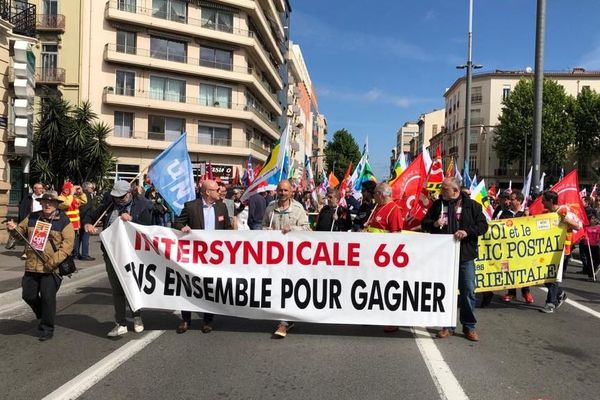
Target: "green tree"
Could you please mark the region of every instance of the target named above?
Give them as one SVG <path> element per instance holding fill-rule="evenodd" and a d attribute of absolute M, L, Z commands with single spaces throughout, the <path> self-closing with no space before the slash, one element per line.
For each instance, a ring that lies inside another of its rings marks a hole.
<path fill-rule="evenodd" d="M 333 171 L 336 177 L 341 181 L 350 162 L 352 162 L 354 169 L 361 157 L 361 153 L 357 144 L 353 136 L 345 129 L 341 129 L 334 133 L 332 141 L 328 142 L 324 150 L 326 158 L 327 170 L 329 171 Z"/>
<path fill-rule="evenodd" d="M 527 143 L 527 159 L 531 161 L 531 155 L 533 132 L 534 102 L 534 84 L 532 80 L 521 79 L 510 94 L 503 102 L 504 107 L 499 118 L 499 124 L 497 128 L 494 147 L 498 154 L 499 158 L 510 161 L 522 161 L 524 150 L 523 146 Z M 570 112 L 573 107 L 574 99 L 565 92 L 564 88 L 556 82 L 551 80 L 544 80 L 543 93 L 541 162 L 550 169 L 559 167 L 565 158 L 569 147 L 575 140 L 575 126 Z"/>
<path fill-rule="evenodd" d="M 32 157 L 30 179 L 31 183 L 39 181 L 51 184 L 56 188 L 60 188 L 63 182 L 68 179 L 78 184 L 88 181 L 94 182 L 100 187 L 107 186 L 105 180 L 108 172 L 114 168 L 115 160 L 105 140 L 112 130 L 106 123 L 97 121 L 97 116 L 91 109 L 90 102 L 85 102 L 76 107 L 71 106 L 67 101 L 57 97 L 45 99 L 40 112 L 33 139 L 34 152 Z"/>
<path fill-rule="evenodd" d="M 577 97 L 577 99 L 573 104 L 572 115 L 576 131 L 575 138 L 575 148 L 578 166 L 580 170 L 584 171 L 590 162 L 597 159 L 597 154 L 600 150 L 600 95 L 588 87 L 584 87 Z"/>

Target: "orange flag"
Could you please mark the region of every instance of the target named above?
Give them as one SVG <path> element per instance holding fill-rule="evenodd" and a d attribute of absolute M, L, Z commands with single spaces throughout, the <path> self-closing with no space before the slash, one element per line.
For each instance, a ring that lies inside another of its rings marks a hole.
<path fill-rule="evenodd" d="M 346 192 L 348 187 L 351 172 L 352 168 L 352 163 L 350 160 L 350 163 L 347 168 L 343 179 L 339 189 L 341 198 L 344 198 Z"/>
<path fill-rule="evenodd" d="M 334 188 L 338 186 L 340 182 L 339 181 L 335 176 L 332 170 L 332 173 L 331 171 L 328 177 L 329 184 L 329 188 L 330 187 Z"/>

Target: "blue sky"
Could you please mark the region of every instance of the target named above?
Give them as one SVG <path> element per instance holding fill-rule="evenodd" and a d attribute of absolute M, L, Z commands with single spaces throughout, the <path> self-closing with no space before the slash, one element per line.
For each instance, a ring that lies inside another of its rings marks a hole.
<path fill-rule="evenodd" d="M 300 45 L 319 100 L 319 109 L 327 117 L 330 140 L 336 130 L 344 128 L 351 132 L 361 149 L 368 135 L 371 164 L 378 178 L 387 177 L 389 161 L 397 130 L 405 121 L 414 121 L 421 113 L 443 107 L 443 92 L 465 72 L 454 67 L 466 62 L 469 0 L 292 0 L 291 39 Z M 506 69 L 515 70 L 534 66 L 536 0 L 475 0 L 473 22 L 473 62 L 484 66 L 484 70 Z M 595 21 L 600 15 L 600 0 L 552 0 L 546 2 L 545 70 L 566 70 L 576 67 L 600 70 L 600 29 Z"/>

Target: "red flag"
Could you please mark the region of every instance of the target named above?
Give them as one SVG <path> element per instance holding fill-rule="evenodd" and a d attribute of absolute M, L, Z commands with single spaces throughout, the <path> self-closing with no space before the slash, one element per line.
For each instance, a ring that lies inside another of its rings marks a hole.
<path fill-rule="evenodd" d="M 239 169 L 236 165 L 236 170 L 232 181 L 232 185 L 236 185 L 236 186 L 240 185 L 240 178 L 239 173 Z"/>
<path fill-rule="evenodd" d="M 579 196 L 579 185 L 577 173 L 577 170 L 573 170 L 550 189 L 558 194 L 558 205 L 566 205 L 575 213 L 585 226 L 589 225 L 585 209 Z M 540 196 L 532 203 L 529 209 L 531 215 L 543 214 L 545 211 L 542 201 L 542 196 Z M 573 232 L 572 244 L 573 244 L 585 236 L 585 230 L 581 229 Z"/>
<path fill-rule="evenodd" d="M 427 172 L 421 152 L 415 159 L 392 185 L 392 197 L 406 213 L 403 229 L 409 229 L 419 225 L 431 203 L 427 195 L 427 191 L 425 188 L 425 183 L 427 179 Z"/>
<path fill-rule="evenodd" d="M 595 202 L 597 195 L 597 186 L 595 183 L 594 185 L 591 192 L 590 196 Z"/>
<path fill-rule="evenodd" d="M 495 198 L 497 195 L 497 190 L 495 184 L 491 184 L 493 185 L 487 190 L 488 196 L 488 197 L 493 198 Z"/>
<path fill-rule="evenodd" d="M 431 194 L 435 198 L 437 198 L 441 190 L 441 185 L 444 179 L 444 173 L 442 160 L 441 155 L 441 147 L 437 146 L 436 155 L 435 159 L 431 165 L 428 176 L 427 181 L 427 189 Z"/>
<path fill-rule="evenodd" d="M 351 160 L 345 172 L 345 174 L 339 189 L 340 194 L 340 198 L 344 198 L 346 192 L 348 187 L 349 181 L 350 176 L 352 168 L 352 162 Z"/>
<path fill-rule="evenodd" d="M 207 169 L 206 174 L 208 180 L 212 180 L 214 179 L 213 175 L 212 166 L 211 162 L 209 161 L 207 165 Z"/>
<path fill-rule="evenodd" d="M 338 186 L 340 182 L 339 181 L 332 171 L 332 173 L 331 171 L 328 177 L 329 184 L 329 188 L 330 187 L 334 188 Z"/>

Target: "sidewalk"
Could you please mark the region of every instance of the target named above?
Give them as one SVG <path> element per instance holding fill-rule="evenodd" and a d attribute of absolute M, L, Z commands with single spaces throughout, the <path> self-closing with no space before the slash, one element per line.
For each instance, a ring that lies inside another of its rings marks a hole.
<path fill-rule="evenodd" d="M 0 247 L 0 294 L 20 287 L 22 278 L 24 271 L 24 265 L 25 261 L 20 258 L 23 253 L 24 245 L 18 245 L 14 248 L 8 251 L 3 244 Z M 90 237 L 90 256 L 95 258 L 95 261 L 86 261 L 76 260 L 78 271 L 94 265 L 103 264 L 102 254 L 100 248 L 100 238 L 98 234 L 95 234 Z"/>

